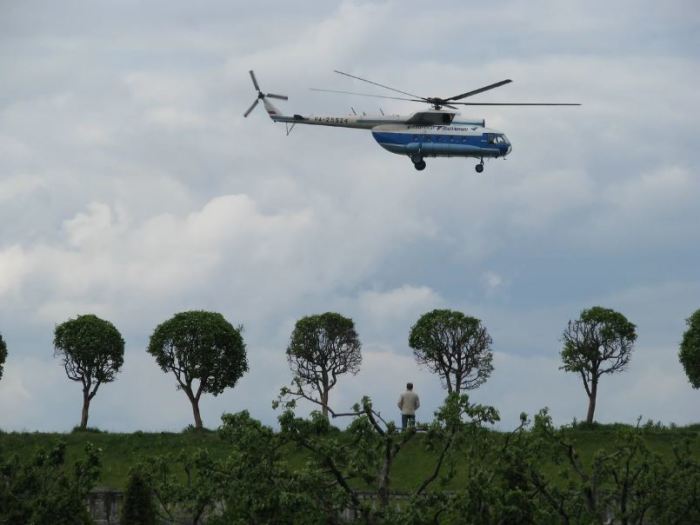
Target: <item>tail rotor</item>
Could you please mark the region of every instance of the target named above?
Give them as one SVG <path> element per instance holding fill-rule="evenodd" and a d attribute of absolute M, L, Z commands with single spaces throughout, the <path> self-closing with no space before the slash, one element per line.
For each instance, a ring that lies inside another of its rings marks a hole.
<path fill-rule="evenodd" d="M 244 117 L 247 117 L 253 110 L 256 107 L 260 100 L 264 100 L 266 98 L 270 98 L 284 100 L 288 100 L 288 96 L 271 93 L 266 94 L 261 91 L 253 70 L 250 70 L 249 72 L 254 86 L 258 94 L 257 97 L 252 104 L 244 114 Z"/>

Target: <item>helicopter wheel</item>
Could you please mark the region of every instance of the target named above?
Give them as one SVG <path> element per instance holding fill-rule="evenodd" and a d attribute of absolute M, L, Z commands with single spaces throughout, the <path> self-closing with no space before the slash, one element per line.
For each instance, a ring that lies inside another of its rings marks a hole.
<path fill-rule="evenodd" d="M 476 172 L 478 173 L 482 173 L 484 169 L 484 165 L 483 162 L 478 164 L 475 167 Z"/>
<path fill-rule="evenodd" d="M 424 160 L 420 160 L 420 161 L 414 163 L 414 166 L 416 170 L 421 171 L 425 169 L 426 168 L 426 164 Z"/>

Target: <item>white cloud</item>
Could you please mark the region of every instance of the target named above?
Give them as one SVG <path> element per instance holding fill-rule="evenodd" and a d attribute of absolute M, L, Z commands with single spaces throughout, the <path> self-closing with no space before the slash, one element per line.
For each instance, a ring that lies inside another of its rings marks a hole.
<path fill-rule="evenodd" d="M 413 319 L 426 311 L 440 306 L 443 302 L 442 298 L 431 288 L 424 286 L 416 286 L 404 285 L 400 287 L 386 292 L 370 291 L 361 292 L 358 300 L 360 307 L 364 314 L 378 323 L 389 321 Z"/>
<path fill-rule="evenodd" d="M 191 111 L 182 110 L 172 107 L 167 107 L 161 106 L 147 111 L 147 121 L 157 125 L 161 125 L 168 128 L 180 129 L 195 128 L 202 127 L 206 121 L 201 115 Z"/>
<path fill-rule="evenodd" d="M 56 413 L 63 414 L 70 413 L 62 404 L 64 398 L 61 394 L 64 383 L 69 383 L 59 363 L 55 361 L 30 357 L 13 356 L 11 347 L 2 380 L 0 382 L 0 427 L 4 430 L 25 430 L 29 431 L 68 430 L 74 426 L 67 423 L 61 425 L 55 417 Z M 81 406 L 76 404 L 72 413 L 77 417 Z M 75 387 L 76 395 L 79 389 L 74 385 L 70 385 Z"/>
<path fill-rule="evenodd" d="M 12 291 L 16 291 L 20 289 L 26 276 L 31 272 L 32 266 L 32 262 L 23 249 L 19 246 L 15 245 L 0 251 L 0 296 Z"/>
<path fill-rule="evenodd" d="M 187 104 L 200 95 L 201 89 L 196 77 L 187 77 L 181 74 L 150 71 L 129 72 L 124 79 L 124 83 L 135 100 L 141 103 L 156 106 L 174 104 Z"/>
<path fill-rule="evenodd" d="M 501 287 L 504 283 L 503 278 L 497 273 L 492 271 L 488 271 L 483 274 L 482 279 L 483 282 L 488 291 L 493 291 Z"/>
<path fill-rule="evenodd" d="M 677 347 L 653 347 L 639 346 L 634 351 L 627 371 L 609 379 L 604 386 L 601 382 L 609 408 L 606 407 L 607 417 L 611 420 L 620 420 L 624 417 L 628 418 L 628 422 L 641 416 L 644 422 L 649 419 L 666 423 L 674 422 L 681 425 L 696 422 L 693 412 L 687 412 L 686 408 L 695 395 L 679 363 Z M 634 406 L 638 413 L 630 413 L 630 406 Z"/>
<path fill-rule="evenodd" d="M 99 248 L 109 244 L 109 238 L 113 231 L 123 231 L 126 226 L 122 217 L 120 221 L 118 216 L 116 221 L 113 225 L 113 212 L 111 207 L 105 203 L 93 202 L 88 205 L 88 211 L 85 213 L 81 212 L 77 214 L 72 218 L 65 221 L 63 225 L 68 237 L 69 243 L 76 247 L 95 245 Z M 119 210 L 115 210 L 117 215 L 120 215 Z"/>

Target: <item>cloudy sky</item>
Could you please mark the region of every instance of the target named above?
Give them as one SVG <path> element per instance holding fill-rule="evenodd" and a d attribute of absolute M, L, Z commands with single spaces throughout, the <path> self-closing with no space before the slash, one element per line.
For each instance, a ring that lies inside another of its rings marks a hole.
<path fill-rule="evenodd" d="M 697 120 L 700 113 L 700 8 L 695 0 L 598 2 L 583 1 L 422 2 L 414 1 L 97 1 L 44 2 L 0 0 L 0 330 L 10 350 L 0 388 L 0 429 L 67 431 L 79 422 L 81 393 L 52 355 L 54 325 L 86 312 L 111 320 L 127 340 L 125 364 L 116 382 L 103 386 L 92 404 L 90 425 L 111 430 L 179 430 L 193 421 L 189 402 L 144 350 L 156 324 L 188 308 L 214 310 L 245 328 L 250 371 L 233 390 L 201 401 L 205 426 L 217 426 L 221 412 L 247 409 L 268 424 L 276 420 L 270 402 L 291 377 L 284 353 L 295 320 L 332 309 L 353 318 L 363 343 L 362 371 L 341 381 L 331 395 L 332 405 L 343 410 L 367 393 L 386 417 L 396 417 L 395 400 L 408 379 L 423 398 L 420 419 L 429 419 L 444 394 L 437 377 L 417 367 L 407 343 L 408 330 L 421 314 L 436 307 L 457 309 L 483 320 L 493 338 L 495 373 L 472 397 L 499 409 L 502 429 L 516 426 L 518 414 L 549 406 L 557 424 L 585 417 L 587 399 L 577 376 L 559 370 L 562 329 L 585 308 L 598 304 L 619 310 L 637 325 L 639 337 L 627 372 L 602 379 L 596 416 L 599 421 L 634 422 L 638 417 L 682 424 L 700 421 L 700 394 L 689 386 L 676 355 L 687 317 L 700 306 L 700 143 Z M 479 97 L 483 101 L 581 101 L 582 108 L 471 108 L 467 113 L 508 134 L 514 150 L 507 159 L 488 162 L 484 174 L 475 174 L 473 159 L 429 159 L 426 171 L 416 173 L 408 159 L 381 150 L 366 131 L 298 126 L 289 137 L 259 108 L 245 120 L 241 115 L 256 97 L 247 70 L 254 68 L 263 89 L 291 97 L 278 105 L 290 113 L 345 114 L 351 111 L 406 113 L 418 109 L 408 103 L 311 92 L 308 87 L 373 91 L 332 71 L 338 69 L 427 96 L 449 96 L 509 77 L 514 83 Z"/>

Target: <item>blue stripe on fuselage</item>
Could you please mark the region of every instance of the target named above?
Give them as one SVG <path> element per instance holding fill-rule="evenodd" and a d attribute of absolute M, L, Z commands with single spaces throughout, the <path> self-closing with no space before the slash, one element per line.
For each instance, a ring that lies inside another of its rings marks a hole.
<path fill-rule="evenodd" d="M 489 143 L 485 134 L 477 135 L 451 134 L 415 134 L 403 132 L 373 131 L 372 133 L 376 141 L 384 148 L 394 153 L 401 154 L 407 154 L 420 153 L 428 156 L 432 155 L 459 156 L 496 157 L 507 154 L 508 144 L 498 145 Z"/>
<path fill-rule="evenodd" d="M 407 144 L 413 142 L 419 142 L 423 143 L 468 144 L 473 146 L 488 147 L 489 145 L 485 137 L 481 135 L 473 135 L 421 134 L 414 134 L 399 132 L 372 132 L 375 138 L 379 143 L 394 144 Z"/>

